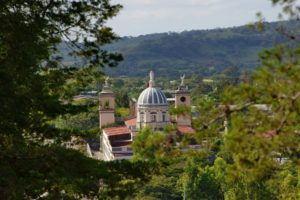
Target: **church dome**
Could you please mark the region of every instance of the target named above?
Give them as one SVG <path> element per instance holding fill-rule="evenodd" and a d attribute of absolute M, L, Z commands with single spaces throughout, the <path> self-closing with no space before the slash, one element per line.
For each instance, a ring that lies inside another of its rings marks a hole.
<path fill-rule="evenodd" d="M 150 74 L 149 87 L 143 91 L 140 95 L 138 99 L 138 103 L 136 104 L 144 106 L 145 105 L 168 105 L 166 97 L 163 92 L 159 89 L 154 87 L 155 84 L 154 79 L 154 75 L 153 71 L 150 71 Z"/>
<path fill-rule="evenodd" d="M 167 99 L 163 92 L 160 89 L 156 88 L 150 87 L 146 89 L 140 94 L 140 95 L 138 99 L 138 105 L 167 105 Z"/>

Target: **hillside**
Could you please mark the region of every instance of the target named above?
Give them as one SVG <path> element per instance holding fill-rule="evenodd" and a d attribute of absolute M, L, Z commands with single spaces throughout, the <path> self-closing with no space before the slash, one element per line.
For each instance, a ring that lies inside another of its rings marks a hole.
<path fill-rule="evenodd" d="M 107 46 L 106 49 L 110 51 L 114 51 L 122 53 L 124 57 L 124 61 L 116 68 L 111 68 L 105 71 L 113 77 L 123 76 L 136 77 L 145 76 L 150 69 L 154 69 L 159 76 L 177 76 L 183 73 L 188 74 L 199 73 L 205 76 L 210 76 L 216 73 L 220 72 L 229 67 L 237 67 L 242 70 L 249 70 L 253 69 L 259 65 L 259 52 L 276 44 L 288 41 L 285 37 L 276 31 L 279 23 L 265 23 L 265 31 L 259 32 L 248 26 L 244 26 L 222 29 L 185 31 L 180 33 L 164 33 L 144 35 L 136 37 L 125 37 L 114 43 Z M 288 28 L 295 26 L 295 22 L 283 22 L 284 26 Z M 72 62 L 72 59 L 64 57 L 68 63 Z"/>

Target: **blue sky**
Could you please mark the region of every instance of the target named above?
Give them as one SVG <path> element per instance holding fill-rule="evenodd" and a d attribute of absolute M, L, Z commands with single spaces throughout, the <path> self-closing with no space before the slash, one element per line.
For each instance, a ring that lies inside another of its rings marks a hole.
<path fill-rule="evenodd" d="M 112 3 L 119 3 L 124 6 L 121 12 L 114 18 L 107 23 L 111 26 L 116 33 L 121 36 L 134 36 L 152 33 L 165 32 L 171 31 L 180 32 L 185 30 L 208 29 L 223 27 L 229 27 L 243 25 L 255 21 L 257 12 L 260 11 L 262 12 L 267 21 L 276 21 L 279 10 L 279 7 L 273 7 L 270 0 L 112 0 Z"/>

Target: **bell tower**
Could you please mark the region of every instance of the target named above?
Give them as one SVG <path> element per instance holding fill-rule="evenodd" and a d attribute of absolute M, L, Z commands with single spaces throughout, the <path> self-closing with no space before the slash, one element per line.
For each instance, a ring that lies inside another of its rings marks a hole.
<path fill-rule="evenodd" d="M 190 92 L 188 88 L 189 87 L 185 85 L 184 81 L 185 75 L 181 76 L 181 83 L 177 90 L 175 92 L 175 108 L 185 107 L 190 108 L 191 104 L 191 101 Z M 180 114 L 176 115 L 176 119 L 177 125 L 186 126 L 191 126 L 191 114 L 189 113 L 185 113 L 187 114 Z"/>
<path fill-rule="evenodd" d="M 100 129 L 107 125 L 115 123 L 115 95 L 111 90 L 108 83 L 109 77 L 107 77 L 105 81 L 105 84 L 102 90 L 99 94 L 99 123 Z"/>

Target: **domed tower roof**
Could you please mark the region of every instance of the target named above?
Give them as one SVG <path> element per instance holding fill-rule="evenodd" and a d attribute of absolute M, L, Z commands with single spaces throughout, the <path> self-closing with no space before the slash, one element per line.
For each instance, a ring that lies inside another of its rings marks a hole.
<path fill-rule="evenodd" d="M 144 90 L 139 96 L 137 104 L 141 106 L 148 105 L 168 105 L 167 99 L 163 92 L 159 89 L 154 87 L 154 75 L 153 71 L 150 71 L 150 76 L 149 87 Z"/>
<path fill-rule="evenodd" d="M 150 87 L 146 89 L 140 94 L 140 95 L 138 99 L 138 105 L 167 105 L 167 101 L 166 97 L 162 91 L 159 89 Z"/>

